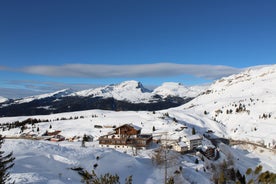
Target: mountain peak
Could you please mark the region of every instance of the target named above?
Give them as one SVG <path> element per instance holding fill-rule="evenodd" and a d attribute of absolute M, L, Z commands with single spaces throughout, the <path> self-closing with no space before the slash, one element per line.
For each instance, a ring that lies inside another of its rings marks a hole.
<path fill-rule="evenodd" d="M 194 97 L 201 93 L 205 88 L 206 87 L 187 87 L 180 83 L 172 82 L 166 82 L 161 85 L 161 86 L 154 89 L 153 93 L 163 96 L 171 96 L 188 97 Z"/>
<path fill-rule="evenodd" d="M 117 85 L 117 87 L 126 89 L 127 90 L 136 90 L 138 89 L 139 91 L 139 88 L 142 93 L 150 92 L 150 90 L 146 89 L 141 82 L 133 80 L 129 80 L 131 81 L 125 81 Z"/>

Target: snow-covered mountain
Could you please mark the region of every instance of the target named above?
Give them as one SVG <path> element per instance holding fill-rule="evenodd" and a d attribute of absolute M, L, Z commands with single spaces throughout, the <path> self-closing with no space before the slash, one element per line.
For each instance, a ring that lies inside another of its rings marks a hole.
<path fill-rule="evenodd" d="M 119 84 L 108 85 L 104 87 L 74 92 L 70 89 L 63 90 L 52 93 L 28 97 L 20 99 L 11 100 L 5 103 L 2 103 L 0 107 L 0 113 L 4 116 L 36 115 L 39 114 L 47 114 L 72 111 L 76 111 L 93 109 L 114 110 L 159 110 L 179 106 L 191 100 L 195 94 L 195 90 L 191 93 L 192 90 L 187 90 L 187 96 L 185 93 L 184 87 L 173 87 L 169 85 L 161 87 L 157 92 L 153 92 L 145 88 L 140 82 L 134 81 L 126 81 Z M 164 93 L 161 92 L 163 88 Z"/>
<path fill-rule="evenodd" d="M 119 84 L 114 85 L 114 84 L 101 87 L 94 89 L 90 89 L 81 91 L 71 94 L 73 96 L 80 96 L 85 97 L 90 96 L 94 97 L 111 98 L 122 101 L 127 101 L 133 103 L 148 103 L 149 101 L 154 99 L 154 94 L 152 94 L 150 90 L 146 89 L 142 84 L 142 83 L 135 81 L 126 81 Z"/>
<path fill-rule="evenodd" d="M 18 99 L 14 100 L 14 103 L 18 104 L 23 103 L 27 103 L 32 101 L 37 100 L 48 98 L 54 97 L 57 98 L 64 97 L 72 93 L 74 91 L 71 89 L 62 89 L 64 90 L 60 90 L 55 92 L 39 95 L 27 97 L 20 99 Z"/>
<path fill-rule="evenodd" d="M 137 81 L 131 80 L 132 81 L 127 81 L 117 84 L 113 84 L 101 87 L 74 92 L 72 89 L 65 89 L 50 93 L 39 95 L 22 98 L 13 100 L 13 103 L 18 104 L 23 103 L 27 103 L 36 100 L 40 100 L 45 98 L 49 98 L 74 97 L 92 97 L 97 98 L 95 97 L 106 98 L 113 98 L 119 101 L 127 101 L 133 103 L 150 103 L 156 100 L 156 95 L 160 95 L 160 96 L 165 98 L 169 96 L 174 97 L 188 98 L 198 96 L 207 86 L 198 86 L 186 87 L 181 84 L 177 83 L 169 82 L 163 84 L 162 86 L 158 87 L 153 91 L 145 88 L 142 83 Z M 1 97 L 0 102 L 4 102 L 9 100 Z"/>
<path fill-rule="evenodd" d="M 181 84 L 182 83 L 169 82 L 165 82 L 167 83 L 163 83 L 161 86 L 154 89 L 153 93 L 163 96 L 168 97 L 166 96 L 171 96 L 188 97 L 195 97 L 205 90 L 208 87 L 206 86 L 197 86 L 187 87 Z"/>
<path fill-rule="evenodd" d="M 186 113 L 191 114 L 204 122 L 213 122 L 219 126 L 222 134 L 227 137 L 235 139 L 248 140 L 265 145 L 269 147 L 272 147 L 276 145 L 276 130 L 275 126 L 276 114 L 276 65 L 261 67 L 254 67 L 238 74 L 223 78 L 213 83 L 206 92 L 188 103 L 178 108 L 182 110 Z M 200 126 L 204 126 L 203 124 L 199 125 Z"/>
<path fill-rule="evenodd" d="M 1 96 L 0 97 L 0 103 L 4 103 L 4 102 L 8 101 L 8 99 Z"/>
<path fill-rule="evenodd" d="M 161 97 L 165 98 L 169 96 L 176 97 L 187 98 L 194 97 L 198 95 L 207 88 L 204 86 L 200 86 L 186 87 L 180 83 L 168 82 L 164 83 L 159 87 L 158 87 L 152 91 L 145 88 L 140 82 L 134 81 L 126 81 L 119 84 L 114 85 L 110 85 L 103 87 L 81 91 L 72 94 L 72 96 L 88 96 L 108 98 L 112 97 L 117 100 L 128 101 L 134 103 L 147 103 L 150 101 L 154 101 L 157 95 L 161 96 Z"/>

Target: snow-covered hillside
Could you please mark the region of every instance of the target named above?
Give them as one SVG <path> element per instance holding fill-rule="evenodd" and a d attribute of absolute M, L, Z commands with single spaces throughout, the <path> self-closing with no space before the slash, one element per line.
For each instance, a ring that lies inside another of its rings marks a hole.
<path fill-rule="evenodd" d="M 104 135 L 113 130 L 111 127 L 131 123 L 142 128 L 142 133 L 153 133 L 153 126 L 157 127 L 154 134 L 165 138 L 162 132 L 168 132 L 168 138 L 175 140 L 187 135 L 191 135 L 191 128 L 181 131 L 177 131 L 187 123 L 183 119 L 177 123 L 172 118 L 164 114 L 166 112 L 120 112 L 96 110 L 84 111 L 67 113 L 55 114 L 44 116 L 34 116 L 32 118 L 44 120 L 48 118 L 49 122 L 38 123 L 34 129 L 34 133 L 43 134 L 46 130 L 50 131 L 49 127 L 52 126 L 51 130 L 62 130 L 61 134 L 67 138 L 75 136 L 93 135 L 95 141 L 86 144 L 86 148 L 81 148 L 81 142 L 64 142 L 54 143 L 46 141 L 36 141 L 15 139 L 6 141 L 4 149 L 7 152 L 13 151 L 16 158 L 14 167 L 11 174 L 17 183 L 80 183 L 81 178 L 77 173 L 70 170 L 70 168 L 79 167 L 83 167 L 89 171 L 93 169 L 93 164 L 98 164 L 96 171 L 97 174 L 111 173 L 120 175 L 122 184 L 127 176 L 133 175 L 133 183 L 143 183 L 148 184 L 163 183 L 164 179 L 164 170 L 162 166 L 154 166 L 151 158 L 156 147 L 153 145 L 150 149 L 144 150 L 138 150 L 137 155 L 133 156 L 135 150 L 131 149 L 120 149 L 100 148 L 98 141 L 99 136 Z M 175 177 L 179 183 L 211 183 L 209 179 L 210 175 L 203 172 L 203 163 L 195 164 L 194 161 L 197 157 L 179 155 L 174 162 L 176 162 L 168 168 L 168 175 L 171 176 L 181 166 L 183 169 L 183 173 Z M 0 133 L 6 136 L 19 136 L 20 128 L 16 128 L 8 131 L 3 131 Z M 0 123 L 18 121 L 22 121 L 29 117 L 13 117 L 9 118 L 1 118 Z M 191 174 L 197 175 L 197 178 L 189 178 Z M 100 125 L 104 128 L 95 128 L 95 125 Z M 72 119 L 69 117 L 81 117 L 83 118 Z M 29 130 L 25 130 L 26 133 L 31 131 L 31 126 Z M 39 126 L 39 132 L 36 131 Z M 95 159 L 98 155 L 99 159 Z"/>
<path fill-rule="evenodd" d="M 163 96 L 171 96 L 188 97 L 195 97 L 205 90 L 208 87 L 204 86 L 198 86 L 186 87 L 180 83 L 170 82 L 165 82 L 167 83 L 163 83 L 161 86 L 154 89 L 153 93 Z"/>
<path fill-rule="evenodd" d="M 33 133 L 41 135 L 46 131 L 50 131 L 50 125 L 52 130 L 62 130 L 61 134 L 68 138 L 75 136 L 94 135 L 94 142 L 86 143 L 86 148 L 81 147 L 81 142 L 69 142 L 67 141 L 55 143 L 42 140 L 35 140 L 7 139 L 3 148 L 5 152 L 12 152 L 16 158 L 15 165 L 11 171 L 12 178 L 18 183 L 81 183 L 81 178 L 75 171 L 71 171 L 70 168 L 82 167 L 90 171 L 94 168 L 94 164 L 98 165 L 95 170 L 98 175 L 108 173 L 119 175 L 122 183 L 126 177 L 132 175 L 134 184 L 138 183 L 145 184 L 163 183 L 164 179 L 164 166 L 154 166 L 151 158 L 157 145 L 145 150 L 138 150 L 137 155 L 133 149 L 120 149 L 102 148 L 97 141 L 100 136 L 112 131 L 112 126 L 118 126 L 127 123 L 131 123 L 142 128 L 142 133 L 153 133 L 153 135 L 162 137 L 171 140 L 176 140 L 192 134 L 192 127 L 195 127 L 197 132 L 201 134 L 208 129 L 219 130 L 220 126 L 216 124 L 204 117 L 196 116 L 192 116 L 176 109 L 171 109 L 170 111 L 148 112 L 120 112 L 95 110 L 65 113 L 30 117 L 44 120 L 49 120 L 49 122 L 42 122 L 24 131 L 26 133 L 34 131 Z M 168 176 L 174 176 L 174 172 L 182 166 L 183 172 L 175 176 L 175 181 L 179 183 L 184 183 L 211 184 L 212 175 L 209 171 L 205 172 L 204 168 L 210 163 L 201 161 L 199 156 L 187 154 L 188 155 L 179 155 L 171 162 L 169 162 L 168 172 Z M 252 152 L 246 152 L 238 148 L 229 148 L 228 153 L 232 154 L 237 168 L 244 173 L 248 167 L 254 168 L 261 163 L 265 169 L 276 173 L 276 161 L 273 154 L 264 150 L 261 152 L 257 150 Z M 6 131 L 0 130 L 2 135 L 9 136 L 20 136 L 20 127 Z M 0 123 L 19 121 L 23 121 L 29 117 L 13 117 L 9 118 L 0 118 Z M 221 161 L 227 156 L 221 151 Z M 95 125 L 100 125 L 104 128 L 95 128 Z M 198 164 L 194 163 L 196 159 L 200 160 Z M 180 131 L 183 126 L 188 127 Z M 153 126 L 155 126 L 155 132 L 153 132 Z M 167 136 L 164 132 L 168 132 Z"/>
<path fill-rule="evenodd" d="M 198 97 L 186 104 L 178 108 L 179 109 L 183 110 L 183 113 L 198 117 L 200 119 L 205 119 L 214 120 L 213 123 L 217 124 L 220 128 L 225 137 L 230 137 L 228 138 L 253 141 L 262 144 L 264 144 L 269 147 L 276 147 L 276 129 L 275 125 L 276 115 L 276 65 L 275 65 L 258 68 L 249 69 L 239 74 L 223 78 L 212 84 L 205 94 Z"/>

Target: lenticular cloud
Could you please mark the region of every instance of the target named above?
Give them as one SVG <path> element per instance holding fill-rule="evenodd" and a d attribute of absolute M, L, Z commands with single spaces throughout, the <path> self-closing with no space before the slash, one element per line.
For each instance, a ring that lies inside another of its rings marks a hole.
<path fill-rule="evenodd" d="M 128 65 L 106 65 L 84 64 L 69 64 L 58 66 L 48 66 L 44 65 L 30 66 L 19 69 L 20 72 L 42 75 L 48 76 L 69 77 L 75 77 L 98 78 L 116 78 L 125 77 L 123 78 L 132 77 L 165 77 L 183 75 L 189 75 L 202 78 L 211 79 L 217 79 L 221 77 L 230 75 L 241 71 L 241 69 L 220 65 L 189 65 L 185 64 L 165 63 L 157 63 L 155 64 L 150 64 Z"/>

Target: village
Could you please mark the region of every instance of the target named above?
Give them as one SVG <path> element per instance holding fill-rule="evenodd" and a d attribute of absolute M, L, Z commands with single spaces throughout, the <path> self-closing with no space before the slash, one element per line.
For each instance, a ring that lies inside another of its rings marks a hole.
<path fill-rule="evenodd" d="M 137 183 L 144 183 L 154 173 L 155 181 L 163 181 L 172 176 L 179 181 L 196 181 L 211 177 L 214 168 L 225 161 L 228 163 L 239 163 L 243 157 L 234 155 L 231 146 L 232 142 L 227 143 L 227 137 L 224 137 L 215 126 L 197 126 L 200 124 L 205 125 L 209 122 L 194 118 L 193 116 L 182 116 L 181 112 L 171 113 L 170 114 L 166 111 L 148 112 L 116 112 L 95 110 L 80 112 L 45 116 L 6 118 L 0 127 L 8 143 L 14 143 L 18 146 L 26 151 L 36 149 L 38 155 L 46 155 L 37 157 L 37 164 L 41 163 L 41 158 L 43 158 L 46 164 L 51 158 L 63 166 L 59 168 L 70 168 L 75 169 L 82 168 L 90 170 L 92 169 L 100 173 L 104 168 L 106 173 L 110 167 L 117 173 L 117 166 L 125 169 L 120 172 L 120 176 L 125 177 L 124 173 L 128 173 L 128 175 L 133 175 L 136 181 L 144 180 Z M 80 181 L 79 176 L 74 174 L 67 175 L 64 169 L 58 169 L 62 171 L 62 176 L 69 178 L 74 175 L 74 181 Z M 202 176 L 198 178 L 188 178 L 192 175 Z M 147 175 L 146 179 L 140 178 L 141 174 Z M 19 161 L 23 157 L 17 156 Z M 20 167 L 25 164 L 16 164 Z M 150 169 L 150 172 L 144 168 Z M 164 175 L 167 171 L 167 177 Z"/>
<path fill-rule="evenodd" d="M 41 140 L 56 142 L 68 141 L 71 142 L 81 142 L 81 146 L 85 147 L 86 142 L 96 142 L 99 147 L 105 148 L 111 148 L 119 150 L 136 149 L 153 149 L 161 147 L 183 154 L 190 153 L 199 154 L 203 155 L 207 158 L 213 160 L 218 158 L 219 154 L 218 150 L 211 140 L 215 137 L 212 130 L 208 130 L 203 134 L 196 133 L 195 129 L 192 128 L 192 135 L 185 135 L 183 132 L 183 136 L 177 138 L 174 136 L 170 136 L 175 133 L 167 131 L 168 132 L 162 131 L 156 131 L 154 125 L 151 133 L 142 133 L 142 128 L 136 125 L 129 123 L 131 124 L 123 124 L 117 127 L 114 125 L 112 126 L 94 125 L 94 129 L 99 129 L 99 133 L 104 129 L 112 130 L 104 134 L 97 137 L 89 134 L 77 135 L 69 137 L 64 136 L 62 130 L 56 130 L 52 128 L 52 125 L 49 125 L 48 129 L 43 133 L 39 132 L 39 128 L 34 129 L 34 125 L 25 125 L 24 131 L 21 132 L 18 138 L 24 139 Z M 189 127 L 183 126 L 173 131 L 180 132 Z"/>

